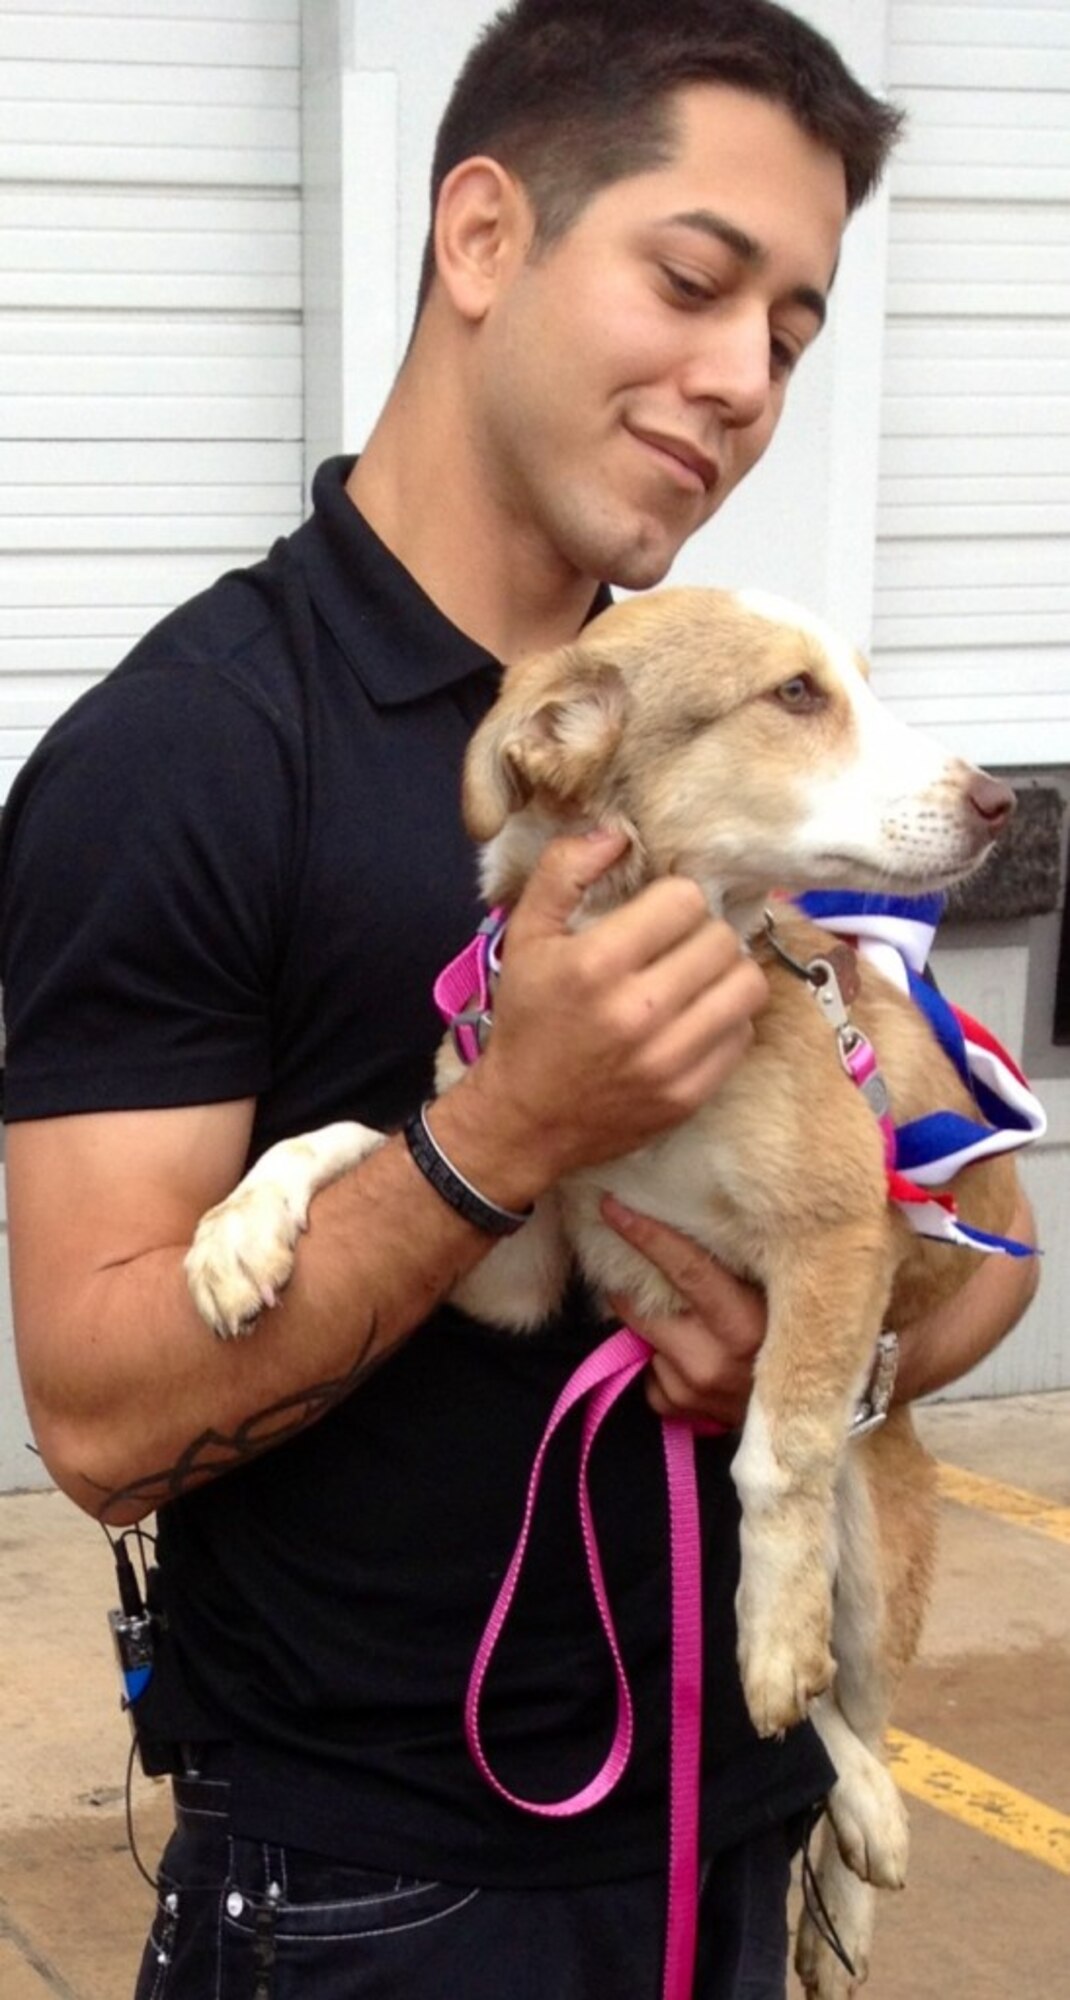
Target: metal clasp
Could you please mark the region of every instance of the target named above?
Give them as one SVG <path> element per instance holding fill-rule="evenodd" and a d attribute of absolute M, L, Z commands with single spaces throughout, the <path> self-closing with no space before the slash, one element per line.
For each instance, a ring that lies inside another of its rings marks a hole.
<path fill-rule="evenodd" d="M 822 957 L 817 957 L 809 962 L 805 969 L 806 976 L 813 990 L 815 998 L 825 1018 L 842 1039 L 843 1032 L 856 1033 L 851 1029 L 848 1010 L 837 975 L 830 961 Z"/>

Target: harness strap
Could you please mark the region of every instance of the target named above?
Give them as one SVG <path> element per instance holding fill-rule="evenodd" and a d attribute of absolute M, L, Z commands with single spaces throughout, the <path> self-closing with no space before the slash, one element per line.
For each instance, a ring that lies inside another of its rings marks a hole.
<path fill-rule="evenodd" d="M 502 906 L 497 906 L 483 919 L 470 943 L 440 973 L 433 986 L 433 998 L 440 1013 L 450 1029 L 458 1055 L 465 1064 L 475 1063 L 481 1051 L 484 1037 L 490 1026 L 493 978 L 500 969 L 500 950 L 508 915 Z"/>

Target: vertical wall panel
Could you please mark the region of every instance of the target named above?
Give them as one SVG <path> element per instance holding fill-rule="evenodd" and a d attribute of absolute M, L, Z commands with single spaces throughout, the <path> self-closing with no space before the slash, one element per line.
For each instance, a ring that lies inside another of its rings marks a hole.
<path fill-rule="evenodd" d="M 887 82 L 911 117 L 907 143 L 893 175 L 875 616 L 881 684 L 911 718 L 950 735 L 969 755 L 1002 765 L 1070 763 L 1070 128 L 1070 11 L 1063 3 L 1021 7 L 997 0 L 893 0 Z"/>
<path fill-rule="evenodd" d="M 0 795 L 49 721 L 120 656 L 158 616 L 232 564 L 253 558 L 301 516 L 303 433 L 299 0 L 5 0 L 0 27 Z M 0 1222 L 0 1491 L 41 1482 L 16 1384 L 6 1281 L 6 1224 Z"/>

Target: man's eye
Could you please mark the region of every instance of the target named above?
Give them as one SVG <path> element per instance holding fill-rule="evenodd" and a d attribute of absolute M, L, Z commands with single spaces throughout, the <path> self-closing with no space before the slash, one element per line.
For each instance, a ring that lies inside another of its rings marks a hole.
<path fill-rule="evenodd" d="M 713 293 L 708 283 L 689 276 L 667 265 L 662 265 L 662 273 L 675 297 L 682 303 L 695 306 L 708 303 L 713 298 Z"/>
<path fill-rule="evenodd" d="M 801 354 L 794 348 L 785 342 L 774 338 L 770 345 L 770 370 L 774 379 L 782 379 L 790 375 L 801 358 Z"/>

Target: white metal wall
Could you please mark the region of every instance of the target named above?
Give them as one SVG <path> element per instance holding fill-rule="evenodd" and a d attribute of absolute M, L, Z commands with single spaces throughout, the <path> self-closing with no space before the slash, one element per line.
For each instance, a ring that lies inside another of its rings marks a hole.
<path fill-rule="evenodd" d="M 233 563 L 257 557 L 274 536 L 297 523 L 302 507 L 302 386 L 299 0 L 1 0 L 0 34 L 0 796 L 46 724 L 161 614 Z M 6 1284 L 6 1227 L 0 1223 L 0 1490 L 40 1483 L 15 1378 Z"/>
<path fill-rule="evenodd" d="M 874 625 L 878 687 L 912 720 L 931 726 L 968 754 L 1001 768 L 1022 767 L 1066 787 L 1070 762 L 1070 70 L 1070 0 L 890 0 L 886 89 L 909 109 L 911 131 L 892 177 Z M 1057 916 L 1006 926 L 978 924 L 949 937 L 937 956 L 938 975 L 952 997 L 987 1021 L 1028 1064 L 1049 1116 L 1049 1139 L 1022 1159 L 1045 1253 L 1040 1296 L 1015 1336 L 949 1394 L 1002 1394 L 1068 1386 L 1070 1375 L 1065 1308 L 1070 1251 L 1066 1221 L 1070 1166 L 1070 1075 L 1065 1052 L 1050 1046 Z"/>
<path fill-rule="evenodd" d="M 154 619 L 235 561 L 253 557 L 301 514 L 300 0 L 6 0 L 0 15 L 0 749 L 0 796 L 42 728 L 90 679 L 109 668 Z"/>
<path fill-rule="evenodd" d="M 910 133 L 892 181 L 875 619 L 881 688 L 900 699 L 907 717 L 944 730 L 968 754 L 997 764 L 1070 764 L 1070 110 L 1070 3 L 1056 0 L 1020 5 L 1007 0 L 891 0 L 887 87 L 910 113 Z"/>

